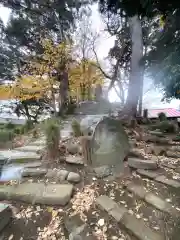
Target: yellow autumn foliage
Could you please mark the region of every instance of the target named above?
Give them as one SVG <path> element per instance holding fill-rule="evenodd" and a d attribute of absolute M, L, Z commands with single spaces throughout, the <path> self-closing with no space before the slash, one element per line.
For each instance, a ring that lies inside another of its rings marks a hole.
<path fill-rule="evenodd" d="M 79 62 L 73 59 L 72 46 L 68 43 L 55 44 L 53 41 L 47 39 L 41 41 L 44 51 L 42 55 L 33 57 L 29 62 L 25 70 L 26 74 L 16 78 L 16 81 L 11 85 L 4 85 L 0 86 L 0 100 L 16 99 L 20 100 L 24 100 L 34 98 L 38 99 L 49 94 L 50 98 L 52 93 L 60 86 L 60 82 L 57 77 L 64 71 L 68 71 L 69 85 L 69 96 L 76 96 L 80 93 L 82 84 L 85 88 L 89 88 L 97 84 L 103 84 L 103 77 L 95 62 L 91 60 L 87 60 Z M 30 73 L 28 76 L 27 72 Z"/>

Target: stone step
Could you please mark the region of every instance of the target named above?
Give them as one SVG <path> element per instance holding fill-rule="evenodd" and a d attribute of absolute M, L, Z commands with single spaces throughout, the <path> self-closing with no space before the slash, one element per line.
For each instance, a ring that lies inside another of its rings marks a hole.
<path fill-rule="evenodd" d="M 129 191 L 145 201 L 146 202 L 150 204 L 159 210 L 167 213 L 173 215 L 178 215 L 178 213 L 174 207 L 173 209 L 173 205 L 167 202 L 161 198 L 156 195 L 152 193 L 147 191 L 143 186 L 131 183 L 127 185 L 128 192 Z"/>
<path fill-rule="evenodd" d="M 138 169 L 157 169 L 158 167 L 157 161 L 153 160 L 143 160 L 136 158 L 128 158 L 128 165 L 133 168 Z"/>
<path fill-rule="evenodd" d="M 30 145 L 26 145 L 28 146 L 24 146 L 16 148 L 17 151 L 26 152 L 31 152 L 38 153 L 38 152 L 43 150 L 45 147 L 44 145 L 36 145 L 38 146 Z"/>
<path fill-rule="evenodd" d="M 146 226 L 144 221 L 142 219 L 138 219 L 134 216 L 128 213 L 128 210 L 123 206 L 119 204 L 118 204 L 107 196 L 105 195 L 103 195 L 97 198 L 96 203 L 100 208 L 100 209 L 104 210 L 110 215 L 114 218 L 115 218 L 117 222 L 121 224 L 127 229 L 136 237 L 140 240 L 164 240 L 164 237 L 160 235 L 161 234 L 155 232 L 147 226 Z"/>
<path fill-rule="evenodd" d="M 41 159 L 41 155 L 37 154 L 33 152 L 29 152 L 27 153 L 15 150 L 2 150 L 1 152 L 0 150 L 0 155 L 5 158 L 8 159 L 7 163 L 23 163 L 35 161 L 39 161 Z"/>
<path fill-rule="evenodd" d="M 172 179 L 168 179 L 166 176 L 161 173 L 159 173 L 155 171 L 154 172 L 152 171 L 148 171 L 140 169 L 138 169 L 137 172 L 138 173 L 143 176 L 147 177 L 156 181 L 162 183 L 171 187 L 178 188 L 180 188 L 180 182 Z"/>
<path fill-rule="evenodd" d="M 12 209 L 11 209 L 9 204 L 1 203 L 0 204 L 0 232 L 2 231 L 11 220 L 12 216 Z"/>
<path fill-rule="evenodd" d="M 73 185 L 69 184 L 49 184 L 45 185 L 44 183 L 26 183 L 28 182 L 17 185 L 9 186 L 2 185 L 4 186 L 0 186 L 0 200 L 10 200 L 21 201 L 32 204 L 59 205 L 63 206 L 67 204 L 69 201 L 72 195 L 73 189 Z"/>

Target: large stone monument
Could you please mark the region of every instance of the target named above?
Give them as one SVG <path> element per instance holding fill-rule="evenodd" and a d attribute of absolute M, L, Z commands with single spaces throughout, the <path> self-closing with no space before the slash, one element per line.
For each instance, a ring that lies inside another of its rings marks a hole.
<path fill-rule="evenodd" d="M 95 168 L 96 167 L 107 165 L 118 165 L 118 167 L 121 163 L 123 167 L 123 162 L 125 158 L 128 154 L 130 147 L 127 134 L 126 133 L 120 121 L 116 119 L 114 119 L 110 117 L 104 117 L 103 119 L 99 121 L 94 130 L 92 137 L 92 164 Z"/>

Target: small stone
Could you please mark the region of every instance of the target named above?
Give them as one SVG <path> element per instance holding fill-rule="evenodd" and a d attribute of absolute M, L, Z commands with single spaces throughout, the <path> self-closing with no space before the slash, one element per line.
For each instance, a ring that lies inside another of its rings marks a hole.
<path fill-rule="evenodd" d="M 128 165 L 133 168 L 149 170 L 147 169 L 156 169 L 158 168 L 157 161 L 153 160 L 143 160 L 136 158 L 129 158 L 128 161 Z"/>
<path fill-rule="evenodd" d="M 69 172 L 66 170 L 60 170 L 58 171 L 57 172 L 57 179 L 61 181 L 67 180 L 66 179 L 67 177 Z"/>
<path fill-rule="evenodd" d="M 80 182 L 81 178 L 79 174 L 78 173 L 70 172 L 69 173 L 67 179 L 67 181 L 76 183 Z"/>
<path fill-rule="evenodd" d="M 71 154 L 77 154 L 79 151 L 79 145 L 77 144 L 71 144 L 73 143 L 69 144 L 65 147 L 67 147 L 67 151 Z"/>
<path fill-rule="evenodd" d="M 99 227 L 100 226 L 104 226 L 105 221 L 103 220 L 105 219 L 100 219 L 98 222 Z"/>

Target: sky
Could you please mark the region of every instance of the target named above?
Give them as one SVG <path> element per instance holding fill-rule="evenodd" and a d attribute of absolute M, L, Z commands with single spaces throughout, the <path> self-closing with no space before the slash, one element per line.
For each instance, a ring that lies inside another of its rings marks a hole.
<path fill-rule="evenodd" d="M 103 22 L 99 13 L 97 5 L 93 5 L 92 8 L 92 25 L 93 29 L 99 33 L 100 33 L 101 37 L 99 41 L 99 43 L 97 47 L 97 53 L 100 61 L 104 61 L 102 60 L 108 55 L 109 49 L 113 46 L 115 38 L 106 35 L 102 33 L 104 26 Z M 144 96 L 144 108 L 173 108 L 179 109 L 180 105 L 180 100 L 176 100 L 176 99 L 172 100 L 170 103 L 162 102 L 161 101 L 163 95 L 161 91 L 153 87 L 152 88 L 153 84 L 151 84 L 151 90 L 147 92 Z M 6 8 L 0 6 L 0 17 L 4 22 L 6 24 L 8 20 L 10 13 L 10 9 Z M 118 101 L 118 98 L 115 92 L 116 91 L 111 91 L 110 95 L 109 93 L 109 98 L 111 102 L 116 101 Z M 148 88 L 146 82 L 153 82 L 149 79 L 144 79 L 145 84 L 145 88 Z"/>

